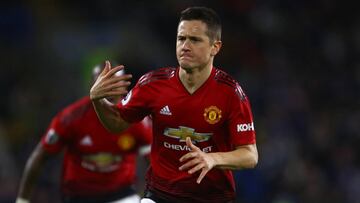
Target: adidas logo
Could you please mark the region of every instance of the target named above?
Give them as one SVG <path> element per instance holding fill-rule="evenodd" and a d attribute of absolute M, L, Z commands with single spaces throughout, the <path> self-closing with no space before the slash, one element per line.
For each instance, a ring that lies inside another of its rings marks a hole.
<path fill-rule="evenodd" d="M 87 136 L 83 138 L 80 142 L 81 145 L 87 146 L 91 146 L 93 144 L 90 136 L 88 134 Z"/>
<path fill-rule="evenodd" d="M 165 106 L 160 110 L 160 114 L 165 115 L 172 115 L 172 114 L 167 104 L 166 106 Z"/>

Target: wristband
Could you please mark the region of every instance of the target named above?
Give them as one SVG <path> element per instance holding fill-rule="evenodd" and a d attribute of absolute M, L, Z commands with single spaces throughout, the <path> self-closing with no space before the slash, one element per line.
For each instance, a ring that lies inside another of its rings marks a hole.
<path fill-rule="evenodd" d="M 15 203 L 30 203 L 30 201 L 26 199 L 19 197 L 17 198 Z"/>

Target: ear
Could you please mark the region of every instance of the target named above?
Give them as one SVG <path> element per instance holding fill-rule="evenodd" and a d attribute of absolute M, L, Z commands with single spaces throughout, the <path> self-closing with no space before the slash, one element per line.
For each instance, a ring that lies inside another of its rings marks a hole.
<path fill-rule="evenodd" d="M 211 56 L 215 56 L 220 50 L 222 46 L 222 41 L 218 40 L 220 41 L 215 41 L 212 46 L 212 49 L 210 54 Z"/>

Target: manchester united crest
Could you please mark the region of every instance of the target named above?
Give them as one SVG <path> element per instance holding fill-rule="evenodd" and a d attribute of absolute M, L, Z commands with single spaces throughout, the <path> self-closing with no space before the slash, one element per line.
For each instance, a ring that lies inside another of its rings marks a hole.
<path fill-rule="evenodd" d="M 221 117 L 222 117 L 221 112 L 222 112 L 218 107 L 214 106 L 209 106 L 211 107 L 205 108 L 204 112 L 203 116 L 204 114 L 204 119 L 210 124 L 215 124 L 220 121 Z"/>
<path fill-rule="evenodd" d="M 133 136 L 129 134 L 124 134 L 126 135 L 121 135 L 118 139 L 117 143 L 120 148 L 125 151 L 132 149 L 132 146 L 133 148 L 135 144 L 135 140 Z"/>

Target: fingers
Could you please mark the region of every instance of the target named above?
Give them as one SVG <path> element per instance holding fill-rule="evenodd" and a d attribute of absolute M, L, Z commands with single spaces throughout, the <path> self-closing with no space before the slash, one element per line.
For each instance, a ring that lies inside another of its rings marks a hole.
<path fill-rule="evenodd" d="M 106 60 L 105 62 L 105 66 L 101 74 L 103 76 L 110 78 L 116 73 L 124 69 L 124 65 L 119 65 L 112 68 L 111 65 L 110 61 Z M 125 79 L 130 79 L 131 77 L 130 75 L 130 78 L 128 78 L 130 74 L 127 74 L 126 76 L 127 78 Z"/>
<path fill-rule="evenodd" d="M 179 160 L 181 162 L 183 162 L 190 159 L 193 159 L 199 156 L 199 153 L 203 152 L 197 147 L 193 144 L 190 137 L 187 137 L 186 139 L 186 143 L 188 147 L 193 151 L 191 152 L 190 152 L 182 156 Z"/>
<path fill-rule="evenodd" d="M 117 70 L 120 69 L 120 70 L 124 68 L 124 66 L 119 67 L 111 68 L 111 63 L 107 60 L 106 62 L 105 60 L 105 65 L 103 69 L 101 71 L 97 78 L 97 79 L 102 78 L 111 78 L 111 75 L 112 77 L 114 71 L 117 72 L 116 70 Z"/>
<path fill-rule="evenodd" d="M 109 70 L 106 74 L 106 77 L 113 77 L 115 74 L 116 73 L 124 69 L 124 66 L 122 65 L 118 65 L 120 66 L 116 66 L 110 69 Z"/>
<path fill-rule="evenodd" d="M 189 153 L 180 158 L 180 162 L 187 161 L 185 160 L 191 159 L 184 164 L 179 167 L 179 170 L 186 170 L 190 168 L 192 169 L 188 170 L 188 173 L 191 174 L 192 174 L 203 168 L 206 168 L 207 166 L 205 160 L 202 158 L 197 156 L 197 154 L 193 153 Z M 192 167 L 194 168 L 191 168 Z"/>
<path fill-rule="evenodd" d="M 186 142 L 189 147 L 193 147 L 192 148 L 193 151 L 186 154 L 182 156 L 179 160 L 180 162 L 184 162 L 187 161 L 186 163 L 179 167 L 179 170 L 186 170 L 192 167 L 194 168 L 191 169 L 187 172 L 190 174 L 191 174 L 196 172 L 202 168 L 205 167 L 201 153 L 196 150 L 201 150 L 199 148 L 192 144 L 191 139 L 188 137 L 187 136 Z M 192 166 L 196 166 L 194 167 Z"/>
<path fill-rule="evenodd" d="M 189 174 L 193 174 L 201 170 L 201 172 L 196 182 L 199 184 L 200 184 L 202 180 L 208 172 L 209 170 L 210 172 L 210 168 L 206 166 L 205 162 L 200 161 L 200 159 L 196 158 L 195 158 L 190 161 L 187 162 L 181 166 L 179 168 L 180 171 L 186 170 L 190 168 L 191 168 L 188 172 Z M 189 155 L 190 153 L 186 154 Z M 191 156 L 190 154 L 189 158 Z"/>
<path fill-rule="evenodd" d="M 115 85 L 120 86 L 118 87 L 124 86 L 128 86 L 132 83 L 129 81 L 128 80 L 133 76 L 129 75 L 121 75 L 123 76 L 111 77 L 113 78 L 108 78 L 105 80 L 103 80 L 103 84 L 101 85 L 108 87 Z M 112 88 L 114 88 L 113 86 Z"/>
<path fill-rule="evenodd" d="M 192 159 L 181 166 L 180 165 L 179 170 L 185 170 L 193 166 L 194 165 L 199 163 L 199 160 L 195 159 Z M 181 162 L 186 161 L 188 159 L 192 158 L 192 154 L 191 156 L 189 153 L 183 156 L 187 156 L 182 160 L 179 161 Z"/>
<path fill-rule="evenodd" d="M 190 137 L 186 137 L 186 144 L 191 150 L 191 152 L 187 153 L 180 158 L 179 161 L 181 162 L 185 162 L 186 160 L 186 163 L 180 166 L 179 169 L 181 171 L 188 170 L 188 173 L 191 174 L 197 173 L 198 171 L 202 171 L 196 181 L 199 185 L 203 179 L 208 172 L 212 169 L 211 162 L 210 164 L 206 153 L 202 152 L 197 146 L 193 144 Z"/>
<path fill-rule="evenodd" d="M 117 90 L 113 90 L 107 91 L 104 93 L 102 94 L 105 96 L 102 96 L 106 98 L 109 97 L 115 97 L 123 95 L 125 95 L 129 92 L 125 89 L 121 89 Z"/>
<path fill-rule="evenodd" d="M 186 142 L 187 146 L 191 148 L 193 144 L 190 137 L 186 137 Z"/>
<path fill-rule="evenodd" d="M 106 86 L 104 86 L 103 91 L 108 91 L 119 90 L 123 90 L 121 89 L 127 90 L 128 86 L 132 83 L 128 81 L 120 81 L 116 83 L 112 83 Z"/>
<path fill-rule="evenodd" d="M 182 156 L 179 160 L 181 162 L 183 162 L 189 159 L 196 157 L 196 153 L 192 152 L 190 152 Z"/>
<path fill-rule="evenodd" d="M 90 90 L 90 98 L 93 100 L 100 99 L 105 97 L 122 96 L 128 93 L 127 89 L 130 85 L 131 84 L 128 80 L 132 78 L 132 74 L 124 74 L 119 76 L 115 76 L 115 73 L 124 69 L 124 66 L 122 65 L 117 66 L 113 68 L 111 68 L 111 64 L 109 61 L 105 61 L 105 66 L 103 71 L 102 71 Z"/>
<path fill-rule="evenodd" d="M 105 68 L 103 68 L 107 70 L 107 73 L 111 68 L 111 64 L 109 60 L 106 60 L 105 64 Z"/>
<path fill-rule="evenodd" d="M 193 144 L 190 137 L 186 137 L 186 145 L 193 151 L 201 151 L 198 147 Z"/>
<path fill-rule="evenodd" d="M 202 171 L 199 176 L 197 180 L 197 183 L 200 184 L 202 180 L 208 172 L 209 170 L 210 169 L 203 168 Z"/>
<path fill-rule="evenodd" d="M 111 67 L 111 65 L 110 61 L 106 60 L 105 62 L 105 66 L 101 72 L 100 74 L 101 76 L 105 75 L 110 71 Z"/>

